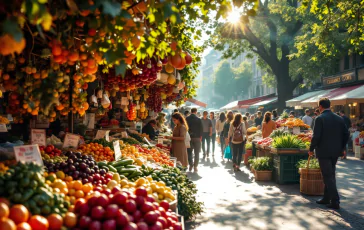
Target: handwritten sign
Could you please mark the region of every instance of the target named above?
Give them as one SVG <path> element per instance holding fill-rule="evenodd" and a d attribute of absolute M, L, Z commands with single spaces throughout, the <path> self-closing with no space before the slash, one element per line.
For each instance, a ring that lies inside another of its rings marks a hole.
<path fill-rule="evenodd" d="M 163 144 L 163 137 L 158 137 L 158 144 Z"/>
<path fill-rule="evenodd" d="M 0 132 L 8 132 L 7 128 L 5 124 L 0 124 Z"/>
<path fill-rule="evenodd" d="M 88 129 L 94 129 L 95 125 L 95 113 L 89 113 L 85 115 L 84 119 L 83 124 L 87 126 Z"/>
<path fill-rule="evenodd" d="M 118 140 L 117 140 L 113 142 L 114 152 L 114 156 L 116 162 L 117 160 L 121 159 L 122 156 L 120 148 L 120 144 Z"/>
<path fill-rule="evenodd" d="M 46 130 L 44 129 L 32 129 L 31 132 L 31 143 L 34 144 L 32 145 L 37 144 L 41 146 L 46 146 Z"/>
<path fill-rule="evenodd" d="M 300 134 L 300 127 L 293 127 L 293 134 L 296 135 Z"/>
<path fill-rule="evenodd" d="M 125 131 L 121 132 L 122 139 L 123 138 L 128 138 L 128 135 L 126 131 Z"/>
<path fill-rule="evenodd" d="M 94 140 L 105 138 L 108 142 L 109 140 L 109 136 L 110 130 L 98 130 L 94 139 L 96 139 Z"/>
<path fill-rule="evenodd" d="M 63 148 L 77 148 L 80 140 L 80 136 L 78 135 L 73 134 L 69 133 L 67 133 L 64 140 Z"/>
<path fill-rule="evenodd" d="M 18 162 L 33 162 L 43 166 L 43 163 L 39 148 L 40 147 L 36 144 L 37 145 L 31 145 L 15 146 L 14 149 L 15 157 Z"/>

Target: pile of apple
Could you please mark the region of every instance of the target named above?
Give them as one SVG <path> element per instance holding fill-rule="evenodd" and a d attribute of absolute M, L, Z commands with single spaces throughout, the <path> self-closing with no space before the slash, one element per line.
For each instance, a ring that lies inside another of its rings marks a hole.
<path fill-rule="evenodd" d="M 172 229 L 177 230 L 182 229 L 182 225 L 178 221 L 177 215 L 170 210 L 168 202 L 156 203 L 153 197 L 149 196 L 146 189 L 142 187 L 135 190 L 134 194 L 127 191 L 123 191 L 120 187 L 116 186 L 111 190 L 98 187 L 93 190 L 96 191 L 85 199 L 81 199 L 76 202 L 74 211 L 78 215 L 77 228 L 80 229 L 92 229 L 96 230 L 100 229 L 107 230 L 123 229 L 128 230 L 153 230 Z"/>
<path fill-rule="evenodd" d="M 39 148 L 42 154 L 46 154 L 50 156 L 52 158 L 58 156 L 60 156 L 62 153 L 62 151 L 56 148 L 52 145 L 48 145 L 46 146 L 40 146 Z"/>

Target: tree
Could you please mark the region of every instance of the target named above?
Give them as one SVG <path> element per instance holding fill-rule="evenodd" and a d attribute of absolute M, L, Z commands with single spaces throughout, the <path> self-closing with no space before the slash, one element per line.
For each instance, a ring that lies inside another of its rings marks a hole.
<path fill-rule="evenodd" d="M 321 65 L 324 61 L 331 63 L 332 60 L 317 59 L 312 60 L 308 53 L 299 57 L 294 55 L 296 50 L 295 45 L 295 39 L 303 34 L 303 28 L 309 24 L 311 19 L 301 14 L 297 14 L 298 6 L 298 1 L 292 0 L 277 0 L 275 1 L 260 1 L 254 13 L 247 14 L 242 16 L 240 23 L 236 24 L 228 23 L 217 23 L 215 32 L 209 43 L 219 50 L 224 50 L 225 57 L 233 57 L 238 55 L 243 52 L 250 52 L 256 54 L 260 59 L 260 65 L 269 75 L 274 76 L 278 91 L 278 108 L 283 109 L 287 100 L 291 99 L 293 90 L 302 83 L 304 78 L 311 80 L 320 76 L 319 72 L 321 73 L 325 71 Z M 299 64 L 305 68 L 298 68 Z M 310 73 L 310 71 L 315 71 L 315 73 Z"/>

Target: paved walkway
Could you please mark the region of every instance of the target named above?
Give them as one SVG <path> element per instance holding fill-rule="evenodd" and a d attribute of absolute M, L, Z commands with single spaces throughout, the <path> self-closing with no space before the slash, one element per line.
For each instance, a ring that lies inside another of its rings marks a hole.
<path fill-rule="evenodd" d="M 338 162 L 338 183 L 339 191 L 342 197 L 341 205 L 342 209 L 337 212 L 316 204 L 315 200 L 319 197 L 302 196 L 299 192 L 299 185 L 278 185 L 273 182 L 255 182 L 253 175 L 244 166 L 242 172 L 233 173 L 231 162 L 222 161 L 220 153 L 205 160 L 201 159 L 198 174 L 187 173 L 195 182 L 199 190 L 199 199 L 205 203 L 205 213 L 194 221 L 186 223 L 186 229 L 208 230 L 269 229 L 299 230 L 308 229 L 322 230 L 331 229 L 364 229 L 364 162 L 350 157 L 346 160 Z"/>

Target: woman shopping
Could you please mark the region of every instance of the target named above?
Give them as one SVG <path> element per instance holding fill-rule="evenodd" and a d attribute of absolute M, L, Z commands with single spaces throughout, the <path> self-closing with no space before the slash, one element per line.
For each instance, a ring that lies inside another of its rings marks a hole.
<path fill-rule="evenodd" d="M 229 141 L 228 136 L 230 125 L 230 124 L 232 121 L 234 117 L 232 110 L 231 112 L 230 110 L 227 114 L 227 119 L 224 125 L 223 130 L 221 135 L 223 136 L 224 142 L 224 148 L 222 152 L 222 158 L 224 158 L 224 152 L 226 147 L 230 144 L 230 139 Z"/>
<path fill-rule="evenodd" d="M 244 151 L 246 138 L 246 133 L 247 133 L 245 125 L 242 119 L 242 115 L 240 114 L 236 114 L 234 118 L 234 120 L 230 125 L 228 137 L 229 141 L 231 137 L 231 142 L 233 157 L 233 165 L 234 171 L 241 171 L 240 169 L 240 165 Z"/>
<path fill-rule="evenodd" d="M 276 129 L 276 124 L 272 119 L 272 114 L 270 112 L 266 112 L 264 116 L 264 118 L 262 124 L 262 137 L 264 138 L 269 137 L 272 132 Z"/>
<path fill-rule="evenodd" d="M 186 134 L 188 130 L 188 126 L 183 115 L 181 113 L 177 112 L 172 115 L 172 120 L 175 126 L 174 127 L 173 132 L 173 136 L 167 138 L 172 140 L 172 151 L 173 155 L 177 158 L 177 161 L 181 162 L 182 166 L 187 167 L 188 165 L 188 160 L 187 149 L 185 143 Z"/>
<path fill-rule="evenodd" d="M 216 123 L 216 131 L 219 137 L 221 149 L 221 152 L 224 153 L 225 143 L 225 139 L 223 133 L 223 131 L 224 125 L 226 121 L 226 116 L 224 112 L 220 113 L 219 119 Z"/>

